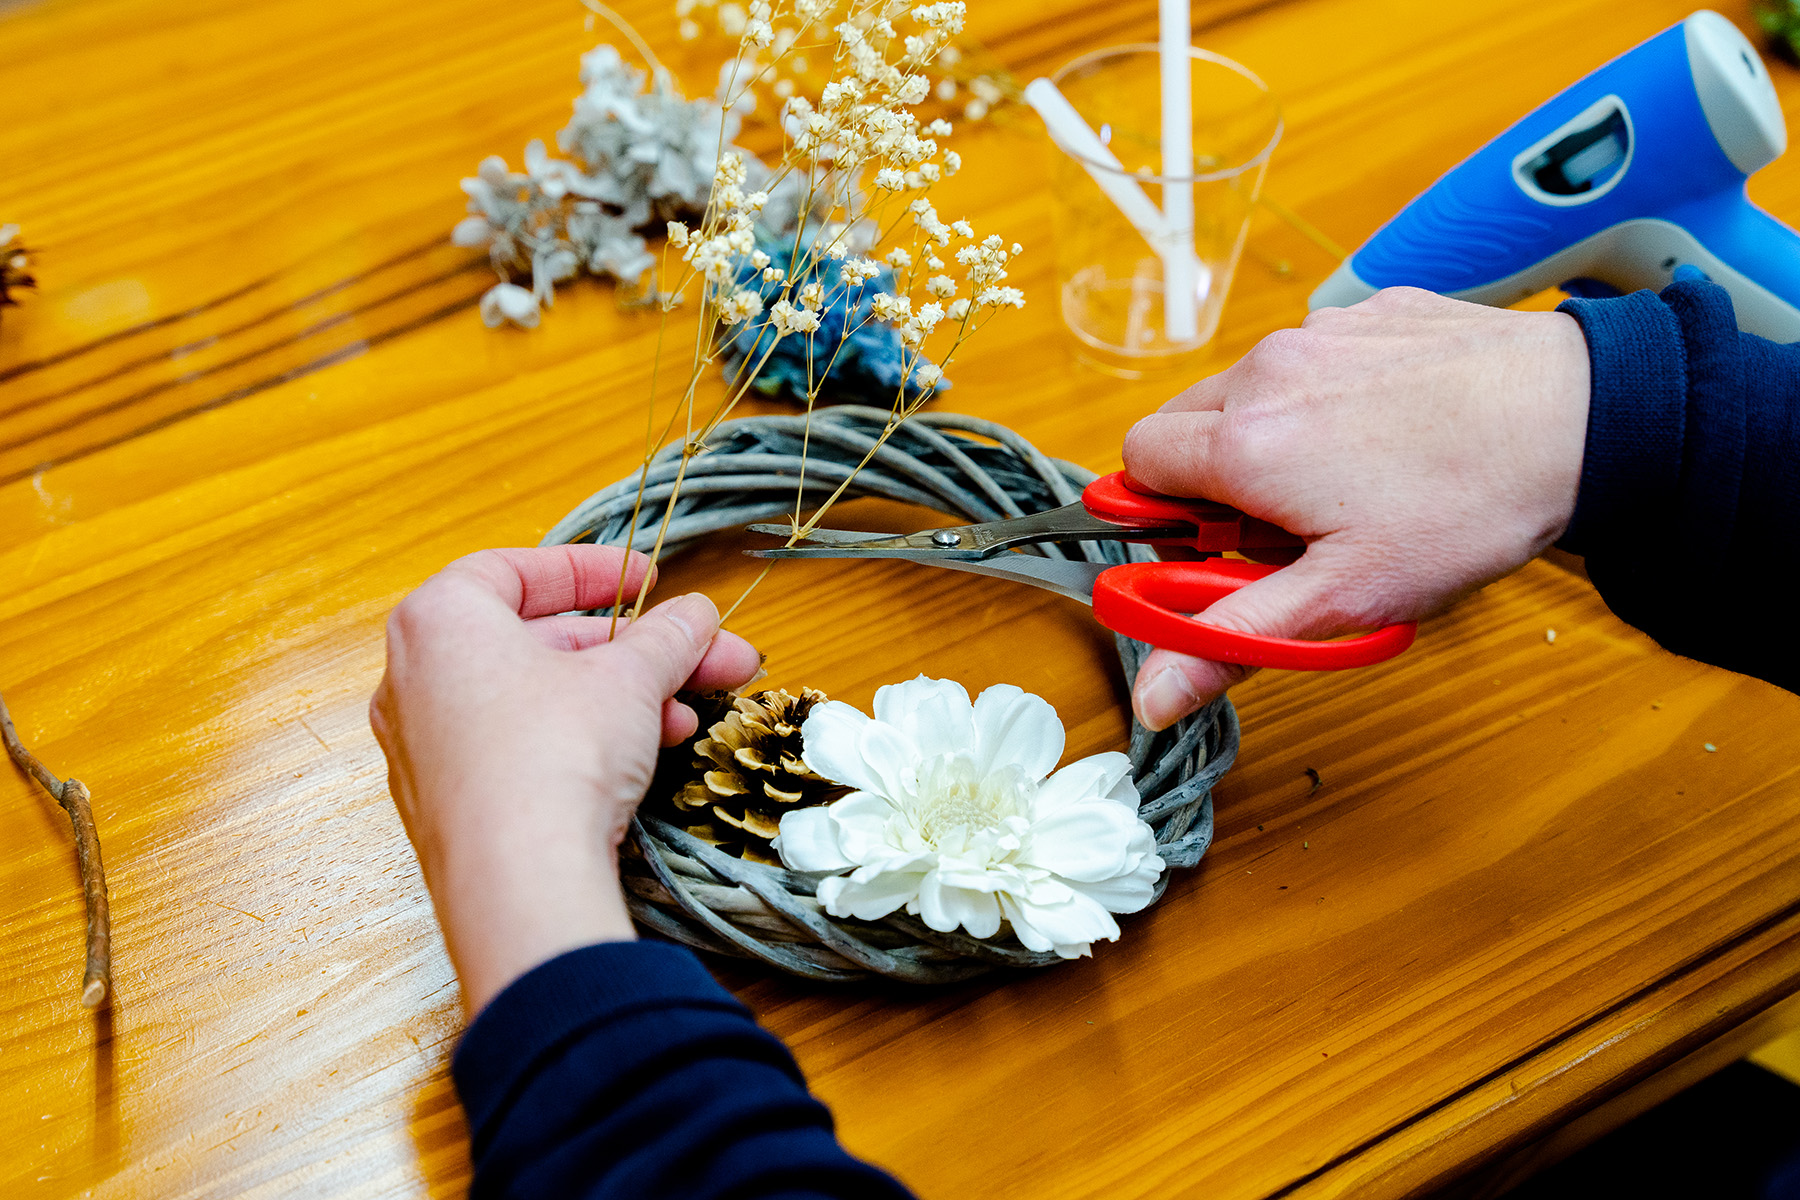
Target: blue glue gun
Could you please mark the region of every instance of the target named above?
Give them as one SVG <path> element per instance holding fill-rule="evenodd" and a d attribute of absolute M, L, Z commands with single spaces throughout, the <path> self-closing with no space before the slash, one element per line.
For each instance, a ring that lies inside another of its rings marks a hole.
<path fill-rule="evenodd" d="M 1311 308 L 1352 305 L 1383 287 L 1405 284 L 1488 305 L 1507 305 L 1574 278 L 1594 279 L 1623 291 L 1666 286 L 1682 265 L 1697 268 L 1730 292 L 1741 329 L 1783 342 L 1800 341 L 1800 234 L 1749 203 L 1745 179 L 1785 151 L 1786 129 L 1774 88 L 1756 51 L 1727 18 L 1704 9 L 1609 62 L 1538 108 L 1448 173 L 1383 226 L 1310 296 Z"/>

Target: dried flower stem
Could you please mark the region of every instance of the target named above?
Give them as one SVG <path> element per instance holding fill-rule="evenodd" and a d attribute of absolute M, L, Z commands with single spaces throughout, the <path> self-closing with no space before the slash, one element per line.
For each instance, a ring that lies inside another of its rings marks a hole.
<path fill-rule="evenodd" d="M 584 6 L 610 23 L 625 37 L 658 77 L 672 78 L 648 44 L 628 21 L 610 7 L 595 0 L 580 0 Z"/>
<path fill-rule="evenodd" d="M 92 813 L 90 793 L 84 784 L 75 779 L 60 780 L 22 744 L 4 700 L 0 695 L 0 735 L 12 760 L 38 783 L 68 814 L 76 841 L 77 859 L 85 897 L 87 915 L 86 938 L 86 961 L 80 1003 L 92 1010 L 105 1002 L 110 990 L 110 919 L 107 890 L 98 837 Z"/>

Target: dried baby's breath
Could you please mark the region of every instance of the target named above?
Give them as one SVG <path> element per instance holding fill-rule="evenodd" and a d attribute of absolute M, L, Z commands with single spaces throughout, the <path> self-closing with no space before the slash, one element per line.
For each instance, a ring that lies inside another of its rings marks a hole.
<path fill-rule="evenodd" d="M 1024 248 L 996 234 L 981 235 L 966 218 L 944 219 L 930 197 L 935 184 L 961 170 L 961 157 L 943 144 L 953 127 L 944 119 L 922 120 L 917 110 L 932 93 L 925 70 L 962 30 L 967 8 L 958 0 L 910 6 L 902 1 L 753 0 L 728 18 L 739 36 L 738 53 L 722 68 L 716 101 L 728 120 L 783 71 L 800 46 L 832 45 L 826 80 L 814 96 L 790 91 L 779 104 L 784 149 L 771 166 L 730 147 L 722 127 L 711 196 L 699 221 L 670 223 L 661 295 L 664 314 L 697 289 L 703 310 L 687 385 L 660 436 L 650 436 L 646 460 L 684 423 L 682 471 L 751 389 L 776 377 L 812 411 L 846 353 L 884 367 L 858 340 L 879 336 L 892 360 L 887 396 L 892 415 L 864 464 L 899 424 L 948 383 L 943 375 L 966 340 L 1001 309 L 1023 306 L 1023 293 L 1006 283 L 1010 261 Z M 704 370 L 721 361 L 730 368 L 726 396 L 707 414 L 696 408 L 697 384 Z M 809 532 L 849 485 L 846 479 L 806 518 L 804 478 L 796 489 L 794 538 Z M 666 520 L 651 553 L 660 553 Z"/>

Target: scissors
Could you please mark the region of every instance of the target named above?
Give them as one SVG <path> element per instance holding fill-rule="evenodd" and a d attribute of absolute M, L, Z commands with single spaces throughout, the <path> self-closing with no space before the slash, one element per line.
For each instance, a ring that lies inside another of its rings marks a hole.
<path fill-rule="evenodd" d="M 1279 569 L 1281 564 L 1221 559 L 1227 550 L 1292 561 L 1304 541 L 1286 531 L 1217 502 L 1160 495 L 1118 472 L 1089 483 L 1078 503 L 1031 515 L 979 524 L 930 529 L 899 536 L 818 528 L 804 535 L 804 544 L 745 552 L 760 559 L 883 558 L 907 560 L 1029 584 L 1090 604 L 1099 623 L 1117 633 L 1173 651 L 1213 661 L 1297 670 L 1337 670 L 1371 665 L 1403 652 L 1414 640 L 1417 624 L 1409 621 L 1345 640 L 1319 641 L 1261 636 L 1205 623 L 1191 617 L 1232 592 Z M 1108 564 L 1008 552 L 1017 546 L 1067 541 L 1118 541 L 1180 546 L 1202 553 L 1202 560 Z M 790 525 L 753 523 L 750 531 L 791 537 Z"/>

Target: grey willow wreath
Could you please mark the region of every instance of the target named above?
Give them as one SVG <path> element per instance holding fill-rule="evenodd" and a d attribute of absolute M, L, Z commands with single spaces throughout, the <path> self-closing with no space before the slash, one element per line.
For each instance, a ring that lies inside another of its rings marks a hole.
<path fill-rule="evenodd" d="M 805 416 L 755 416 L 720 424 L 707 451 L 690 459 L 677 492 L 682 447 L 671 446 L 651 460 L 640 506 L 637 473 L 590 496 L 545 536 L 543 545 L 579 543 L 651 545 L 671 494 L 678 496 L 663 544 L 666 557 L 709 533 L 791 515 L 804 464 L 805 488 L 822 499 L 849 478 L 844 497 L 876 496 L 932 508 L 974 522 L 1026 514 L 1074 502 L 1093 474 L 1074 464 L 1049 459 L 1017 434 L 989 421 L 941 411 L 909 417 L 877 445 L 892 416 L 886 410 L 840 405 Z M 954 982 L 1000 968 L 1041 967 L 1064 961 L 1054 953 L 1027 951 L 1005 932 L 991 941 L 936 931 L 902 912 L 874 922 L 829 917 L 814 896 L 821 873 L 796 872 L 740 859 L 646 813 L 635 821 L 623 868 L 630 910 L 644 929 L 703 950 L 760 961 L 811 980 L 852 981 L 877 976 L 922 985 Z M 1171 867 L 1193 867 L 1208 848 L 1214 829 L 1211 787 L 1233 763 L 1239 746 L 1239 720 L 1223 697 L 1169 729 L 1155 734 L 1134 721 L 1129 749 L 1142 819 L 1154 829 L 1159 855 Z M 1085 554 L 1091 561 L 1148 561 L 1148 548 L 1118 543 L 1036 547 L 1045 555 Z M 1149 646 L 1115 636 L 1125 678 L 1133 678 Z M 1171 876 L 1165 871 L 1156 884 L 1158 899 Z"/>

